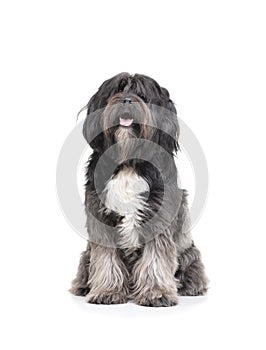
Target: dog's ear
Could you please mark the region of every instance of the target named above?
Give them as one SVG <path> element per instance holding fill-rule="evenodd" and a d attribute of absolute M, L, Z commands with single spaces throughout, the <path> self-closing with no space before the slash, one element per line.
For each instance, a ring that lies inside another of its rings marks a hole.
<path fill-rule="evenodd" d="M 101 120 L 102 116 L 98 113 L 88 113 L 88 114 L 85 121 L 84 122 L 83 129 L 83 133 L 84 137 L 88 143 L 89 143 L 90 147 L 99 152 L 103 151 L 104 139 L 103 133 L 101 127 L 100 128 L 101 122 Z"/>
<path fill-rule="evenodd" d="M 172 101 L 168 99 L 166 104 L 164 104 L 164 107 L 159 106 L 153 107 L 153 114 L 155 114 L 155 120 L 157 125 L 154 137 L 156 142 L 161 146 L 168 152 L 172 154 L 179 150 L 179 143 L 178 145 L 179 133 L 180 131 L 177 117 L 176 110 Z"/>
<path fill-rule="evenodd" d="M 102 118 L 103 108 L 97 109 L 99 105 L 95 102 L 97 98 L 96 93 L 91 99 L 85 108 L 87 109 L 87 114 L 83 127 L 83 135 L 86 140 L 93 149 L 99 152 L 103 151 L 104 145 L 104 139 L 102 125 Z"/>

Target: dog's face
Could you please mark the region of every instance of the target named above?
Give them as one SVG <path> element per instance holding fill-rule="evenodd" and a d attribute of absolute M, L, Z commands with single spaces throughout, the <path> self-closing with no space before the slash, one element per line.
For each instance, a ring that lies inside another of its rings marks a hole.
<path fill-rule="evenodd" d="M 103 83 L 96 94 L 90 100 L 87 106 L 87 117 L 85 121 L 83 130 L 84 136 L 92 148 L 97 151 L 102 153 L 109 147 L 118 142 L 122 142 L 130 138 L 140 138 L 150 140 L 157 143 L 170 153 L 172 153 L 178 149 L 178 140 L 179 130 L 175 107 L 169 96 L 168 91 L 164 88 L 160 87 L 156 81 L 149 77 L 137 74 L 133 76 L 127 73 L 121 73 Z"/>

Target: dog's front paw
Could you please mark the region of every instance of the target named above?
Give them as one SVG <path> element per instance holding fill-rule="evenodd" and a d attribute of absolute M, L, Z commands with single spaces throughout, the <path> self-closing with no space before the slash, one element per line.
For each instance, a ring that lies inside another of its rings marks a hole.
<path fill-rule="evenodd" d="M 163 293 L 159 291 L 155 291 L 135 297 L 134 300 L 137 304 L 142 306 L 159 307 L 166 307 L 173 306 L 178 304 L 178 298 L 177 294 L 172 295 L 172 294 Z"/>
<path fill-rule="evenodd" d="M 122 304 L 127 302 L 128 300 L 127 296 L 123 293 L 122 292 L 118 293 L 113 293 L 109 292 L 111 293 L 103 293 L 99 294 L 89 293 L 86 297 L 86 302 L 96 304 Z"/>

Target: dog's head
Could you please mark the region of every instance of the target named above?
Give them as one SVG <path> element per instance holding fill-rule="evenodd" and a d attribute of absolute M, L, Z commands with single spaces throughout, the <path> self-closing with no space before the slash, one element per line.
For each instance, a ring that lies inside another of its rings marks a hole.
<path fill-rule="evenodd" d="M 138 74 L 132 75 L 125 73 L 121 73 L 106 81 L 101 85 L 97 93 L 92 97 L 87 105 L 87 117 L 84 124 L 83 133 L 85 138 L 93 149 L 102 153 L 109 147 L 118 142 L 122 142 L 131 138 L 140 138 L 149 140 L 158 144 L 171 154 L 178 150 L 178 143 L 179 129 L 175 107 L 170 98 L 168 91 L 160 86 L 156 81 L 147 76 Z"/>

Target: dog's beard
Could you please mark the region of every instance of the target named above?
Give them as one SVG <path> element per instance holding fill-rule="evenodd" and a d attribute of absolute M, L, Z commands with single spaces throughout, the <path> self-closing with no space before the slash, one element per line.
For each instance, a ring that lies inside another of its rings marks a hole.
<path fill-rule="evenodd" d="M 122 142 L 127 140 L 128 139 L 132 138 L 136 138 L 136 135 L 134 131 L 131 127 L 127 127 L 119 126 L 117 130 L 115 132 L 115 138 L 116 142 Z"/>
<path fill-rule="evenodd" d="M 134 131 L 131 127 L 127 127 L 119 126 L 117 130 L 115 132 L 115 139 L 118 144 L 119 150 L 118 159 L 119 157 L 119 164 L 127 159 L 128 155 L 134 153 L 133 149 L 135 144 L 131 142 L 131 139 L 136 138 L 136 135 Z"/>

